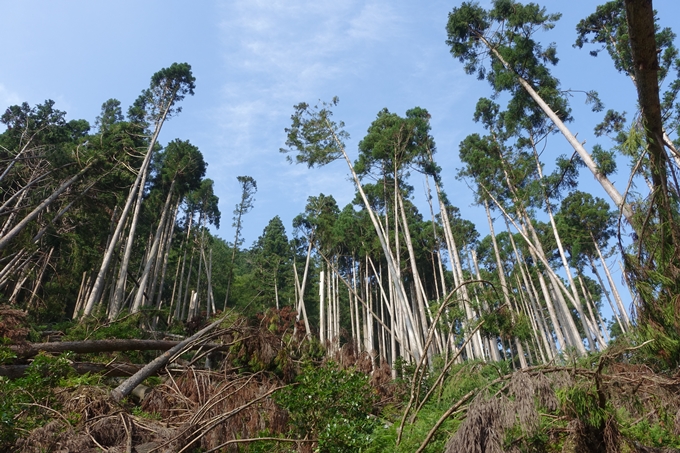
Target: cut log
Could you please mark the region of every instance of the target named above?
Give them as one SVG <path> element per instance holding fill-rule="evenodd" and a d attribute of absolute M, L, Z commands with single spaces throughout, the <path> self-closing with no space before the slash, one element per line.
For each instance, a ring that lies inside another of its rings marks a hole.
<path fill-rule="evenodd" d="M 8 347 L 16 353 L 18 358 L 28 358 L 36 355 L 40 352 L 57 353 L 61 353 L 69 351 L 77 353 L 95 353 L 121 351 L 134 351 L 151 350 L 166 351 L 182 343 L 178 341 L 159 340 L 122 339 L 114 339 L 110 340 L 96 340 L 74 341 L 39 343 L 29 343 L 22 345 L 12 345 Z M 215 343 L 209 343 L 201 345 L 192 345 L 189 349 L 196 349 L 200 346 L 217 351 L 227 351 L 231 345 Z"/>
<path fill-rule="evenodd" d="M 101 373 L 108 377 L 124 377 L 131 376 L 143 367 L 138 365 L 123 363 L 113 363 L 108 365 L 97 363 L 82 363 L 73 363 L 70 365 L 77 374 L 96 373 Z M 8 377 L 10 379 L 16 379 L 24 376 L 30 365 L 23 364 L 19 365 L 0 365 L 0 376 Z"/>

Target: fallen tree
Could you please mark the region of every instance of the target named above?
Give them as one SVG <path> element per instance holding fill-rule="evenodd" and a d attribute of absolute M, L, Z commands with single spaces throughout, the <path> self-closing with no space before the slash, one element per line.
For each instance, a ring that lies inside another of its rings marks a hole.
<path fill-rule="evenodd" d="M 38 343 L 29 343 L 18 345 L 10 345 L 9 349 L 16 353 L 18 358 L 29 358 L 35 356 L 40 352 L 55 353 L 71 352 L 78 353 L 94 353 L 124 351 L 137 351 L 150 350 L 167 351 L 178 345 L 184 343 L 179 341 L 165 340 L 121 339 L 113 339 L 109 340 L 95 340 L 73 341 Z M 229 349 L 230 344 L 213 343 L 201 344 L 192 344 L 188 349 L 196 349 L 201 347 L 217 351 L 225 351 Z"/>
<path fill-rule="evenodd" d="M 148 377 L 152 375 L 185 352 L 189 350 L 207 346 L 206 335 L 226 321 L 231 314 L 229 312 L 193 335 L 180 342 L 177 343 L 154 360 L 143 367 L 132 376 L 127 379 L 111 392 L 111 397 L 118 403 L 129 394 Z M 225 344 L 224 347 L 229 347 Z"/>
<path fill-rule="evenodd" d="M 80 375 L 88 373 L 95 374 L 100 373 L 108 377 L 124 377 L 131 376 L 142 368 L 143 366 L 126 363 L 115 363 L 107 364 L 84 362 L 75 362 L 69 365 L 75 372 Z M 24 376 L 30 365 L 24 364 L 18 364 L 14 365 L 0 365 L 0 375 L 12 379 L 16 379 Z"/>

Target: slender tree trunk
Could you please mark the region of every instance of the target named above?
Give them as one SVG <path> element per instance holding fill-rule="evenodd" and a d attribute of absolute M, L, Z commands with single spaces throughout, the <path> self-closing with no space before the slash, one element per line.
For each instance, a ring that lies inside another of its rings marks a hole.
<path fill-rule="evenodd" d="M 492 239 L 497 265 L 498 274 L 505 302 L 512 312 L 512 304 L 510 298 L 509 290 L 505 276 L 505 273 L 494 231 L 493 222 L 489 208 L 488 201 L 484 198 L 484 203 L 487 215 L 487 219 L 490 227 L 490 235 Z M 522 369 L 528 367 L 521 343 L 515 338 L 516 345 Z M 513 315 L 513 321 L 514 319 L 514 313 Z"/>
<path fill-rule="evenodd" d="M 87 284 L 89 283 L 89 279 L 87 277 L 87 271 L 85 271 L 82 276 L 81 283 L 74 308 L 73 314 L 72 315 L 72 319 L 76 319 L 78 315 L 79 311 L 81 307 L 82 300 L 85 294 Z"/>
<path fill-rule="evenodd" d="M 624 322 L 626 331 L 630 330 L 631 322 L 627 311 L 624 306 L 621 298 L 612 277 L 603 255 L 599 246 L 592 235 L 591 236 L 599 258 L 613 294 L 615 300 L 619 309 L 622 318 Z"/>
<path fill-rule="evenodd" d="M 380 243 L 386 258 L 389 272 L 392 276 L 394 286 L 397 296 L 401 301 L 404 306 L 408 306 L 408 299 L 402 282 L 399 276 L 398 266 L 385 238 L 385 232 L 379 220 L 372 209 L 357 175 L 341 141 L 337 136 L 331 124 L 326 120 L 326 125 L 339 149 L 342 153 L 349 168 L 358 191 L 360 195 L 375 229 Z M 422 341 L 418 336 L 412 335 L 413 342 L 411 346 L 411 354 L 418 360 L 422 352 Z M 409 318 L 409 322 L 413 325 L 413 320 Z M 407 316 L 411 313 L 408 310 Z"/>
<path fill-rule="evenodd" d="M 602 335 L 601 335 L 599 326 L 601 326 L 593 313 L 598 311 L 596 308 L 591 306 L 587 291 L 584 283 L 580 274 L 579 273 L 578 277 L 584 299 L 585 304 L 589 314 L 590 320 L 594 328 L 594 332 L 596 335 L 597 340 L 600 346 L 600 350 L 604 350 L 607 346 L 605 341 Z"/>
<path fill-rule="evenodd" d="M 325 302 L 325 272 L 322 265 L 321 270 L 319 274 L 319 293 L 320 297 L 319 310 L 320 315 L 319 330 L 319 338 L 322 345 L 326 345 L 326 331 L 325 327 L 326 323 Z"/>
<path fill-rule="evenodd" d="M 181 321 L 183 312 L 184 301 L 183 292 L 183 285 L 185 273 L 185 269 L 187 249 L 189 247 L 190 241 L 191 228 L 193 220 L 193 212 L 187 211 L 187 221 L 186 219 L 187 227 L 186 234 L 180 249 L 182 251 L 181 270 L 179 274 L 179 287 L 177 293 L 177 300 L 175 308 L 174 318 Z M 171 298 L 171 304 L 174 303 L 175 298 L 174 287 L 173 285 L 173 294 Z M 169 318 L 168 324 L 170 324 L 170 316 Z M 192 258 L 193 256 L 193 247 L 192 249 Z"/>
<path fill-rule="evenodd" d="M 33 301 L 39 288 L 41 284 L 44 273 L 49 263 L 55 247 L 51 247 L 46 257 L 43 261 L 43 264 L 36 279 L 35 278 L 33 289 L 30 297 L 26 305 L 28 313 L 30 313 L 33 307 Z"/>
<path fill-rule="evenodd" d="M 163 258 L 162 263 L 162 268 L 160 276 L 160 287 L 158 291 L 155 307 L 160 310 L 161 306 L 164 285 L 171 246 L 174 234 L 174 227 L 175 229 L 177 215 L 180 203 L 179 198 L 175 205 L 172 216 L 169 220 L 167 228 L 166 239 L 162 254 Z M 155 278 L 152 287 L 156 286 Z M 174 293 L 174 286 L 173 291 Z"/>
<path fill-rule="evenodd" d="M 309 323 L 304 302 L 304 294 L 303 292 L 304 284 L 306 284 L 307 273 L 307 269 L 309 261 L 307 261 L 305 271 L 303 277 L 303 286 L 300 284 L 295 263 L 295 261 L 293 261 L 294 272 L 296 289 L 296 295 L 298 299 L 298 305 L 297 310 L 296 321 L 298 321 L 302 318 L 304 320 L 305 330 L 305 335 L 310 337 L 311 332 Z"/>
<path fill-rule="evenodd" d="M 500 357 L 498 349 L 498 339 L 494 337 L 488 340 L 489 353 L 491 357 L 492 361 L 500 361 Z M 470 250 L 473 265 L 478 280 L 482 280 L 480 269 L 478 263 L 476 251 L 474 249 Z M 483 300 L 482 305 L 483 309 L 488 312 L 489 308 L 487 302 Z M 475 290 L 475 297 L 479 306 L 479 299 Z"/>
<path fill-rule="evenodd" d="M 190 286 L 191 276 L 193 269 L 193 262 L 195 253 L 195 249 L 193 246 L 192 249 L 187 277 L 185 283 L 184 297 L 182 298 L 182 302 L 180 311 L 180 315 L 179 319 L 182 320 L 189 319 L 189 313 L 185 311 L 189 302 L 189 292 Z M 185 312 L 187 313 L 185 317 Z"/>
<path fill-rule="evenodd" d="M 612 313 L 621 329 L 623 333 L 627 332 L 626 326 L 623 322 L 621 317 L 619 316 L 619 312 L 612 301 L 610 294 L 605 285 L 600 274 L 597 270 L 595 263 L 592 257 L 588 256 L 591 267 L 595 275 L 612 311 Z"/>
<path fill-rule="evenodd" d="M 160 118 L 156 123 L 154 133 L 152 137 L 143 162 L 128 195 L 124 208 L 111 241 L 105 252 L 102 264 L 95 280 L 94 284 L 83 313 L 83 319 L 89 316 L 94 306 L 100 299 L 106 275 L 111 264 L 114 252 L 118 243 L 119 238 L 133 202 L 137 196 L 138 192 L 143 190 L 142 181 L 146 176 L 156 142 L 164 121 L 167 116 L 170 106 L 163 110 Z M 133 218 L 133 223 L 137 220 Z"/>
<path fill-rule="evenodd" d="M 520 216 L 520 218 L 524 217 L 523 225 L 531 236 L 531 240 L 527 235 L 527 232 L 523 229 L 519 228 L 503 207 L 486 188 L 482 186 L 486 193 L 506 217 L 514 225 L 529 247 L 533 251 L 532 256 L 539 259 L 544 266 L 549 278 L 556 288 L 562 289 L 565 295 L 570 292 L 566 289 L 561 281 L 549 264 L 537 234 L 530 220 L 526 214 Z M 560 309 L 564 313 L 568 315 L 563 318 L 569 334 L 575 341 L 574 345 L 581 355 L 585 355 L 585 348 L 579 338 L 578 331 L 561 292 L 557 292 L 557 301 L 561 304 Z"/>
<path fill-rule="evenodd" d="M 131 313 L 137 313 L 143 304 L 142 303 L 152 265 L 157 255 L 161 240 L 162 233 L 165 227 L 165 223 L 169 212 L 174 189 L 175 181 L 173 180 L 169 189 L 163 209 L 154 237 L 142 275 L 139 282 L 139 286 L 132 305 Z M 133 217 L 133 219 L 133 225 L 135 222 Z"/>
<path fill-rule="evenodd" d="M 580 301 L 577 288 L 570 269 L 558 230 L 556 225 L 547 193 L 544 191 L 544 196 L 545 208 L 548 215 L 552 230 L 566 276 L 570 286 L 574 305 L 579 315 L 591 350 L 595 349 L 595 341 L 593 334 L 597 335 L 596 330 L 593 333 L 589 328 L 587 318 Z M 540 179 L 543 180 L 542 168 L 533 138 L 531 136 L 531 142 L 537 167 L 537 171 Z"/>
<path fill-rule="evenodd" d="M 482 36 L 479 36 L 480 41 L 484 43 L 490 51 L 503 65 L 508 71 L 515 74 L 519 83 L 538 105 L 558 129 L 577 153 L 614 203 L 618 207 L 629 222 L 632 223 L 632 211 L 629 204 L 624 199 L 608 178 L 601 172 L 589 153 L 585 149 L 582 144 L 571 132 L 557 115 L 526 80 L 517 74 L 494 47 Z"/>

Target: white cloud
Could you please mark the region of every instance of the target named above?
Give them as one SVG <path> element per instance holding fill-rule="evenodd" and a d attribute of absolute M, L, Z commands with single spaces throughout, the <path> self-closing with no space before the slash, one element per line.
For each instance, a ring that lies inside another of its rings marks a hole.
<path fill-rule="evenodd" d="M 359 14 L 350 20 L 349 36 L 357 40 L 386 41 L 396 31 L 398 23 L 401 21 L 399 17 L 388 3 L 376 1 L 377 2 L 368 2 L 364 5 Z"/>
<path fill-rule="evenodd" d="M 9 90 L 2 84 L 0 84 L 0 106 L 3 110 L 11 105 L 16 105 L 21 103 L 22 101 L 21 97 L 16 93 Z"/>
<path fill-rule="evenodd" d="M 289 165 L 278 151 L 285 143 L 284 128 L 289 126 L 294 104 L 303 101 L 312 103 L 338 95 L 343 100 L 335 113 L 337 120 L 345 120 L 354 139 L 347 144 L 350 155 L 355 155 L 357 142 L 378 110 L 384 107 L 403 113 L 403 109 L 419 105 L 426 107 L 435 102 L 443 109 L 450 108 L 461 91 L 452 78 L 455 65 L 443 70 L 432 62 L 434 57 L 446 61 L 446 49 L 441 45 L 441 59 L 436 51 L 424 51 L 432 44 L 431 17 L 418 8 L 403 2 L 392 3 L 385 0 L 288 0 L 284 1 L 237 0 L 224 4 L 220 10 L 220 41 L 224 65 L 220 106 L 214 113 L 213 120 L 219 133 L 215 140 L 221 154 L 211 158 L 211 171 L 217 171 L 227 182 L 237 174 L 250 174 L 257 180 L 261 200 L 267 199 L 275 213 L 301 212 L 309 195 L 332 194 L 342 207 L 354 198 L 354 188 L 345 165 L 339 162 L 325 168 L 308 170 L 304 165 Z M 424 100 L 423 95 L 435 83 L 445 82 L 446 90 Z M 225 205 L 231 205 L 235 194 L 223 193 Z"/>

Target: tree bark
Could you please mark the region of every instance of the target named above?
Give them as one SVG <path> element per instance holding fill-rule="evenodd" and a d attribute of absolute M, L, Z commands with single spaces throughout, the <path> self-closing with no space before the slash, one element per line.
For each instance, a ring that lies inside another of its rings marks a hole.
<path fill-rule="evenodd" d="M 126 203 L 111 240 L 105 252 L 101 267 L 98 273 L 84 309 L 82 319 L 90 315 L 95 305 L 99 300 L 104 287 L 105 280 L 117 245 L 128 215 L 133 203 L 137 196 L 139 191 L 144 189 L 140 187 L 142 178 L 146 178 L 146 171 L 148 168 L 158 136 L 159 135 L 164 121 L 167 116 L 169 107 L 163 111 L 163 114 L 157 122 L 155 129 L 139 172 L 126 200 Z"/>
<path fill-rule="evenodd" d="M 53 202 L 85 173 L 92 167 L 93 162 L 90 162 L 77 173 L 69 179 L 61 184 L 49 197 L 42 202 L 10 230 L 0 238 L 0 250 L 4 249 L 21 231 L 45 209 Z"/>
<path fill-rule="evenodd" d="M 162 233 L 166 225 L 165 224 L 170 208 L 175 182 L 173 179 L 167 195 L 160 220 L 159 221 L 154 237 L 142 275 L 139 282 L 139 286 L 136 293 L 133 305 L 130 312 L 133 313 L 137 313 L 142 305 L 142 299 L 143 299 L 150 273 L 152 264 L 156 261 L 161 240 Z"/>
<path fill-rule="evenodd" d="M 107 377 L 122 377 L 131 376 L 142 368 L 143 366 L 125 363 L 113 363 L 108 365 L 99 363 L 75 362 L 68 365 L 78 374 L 81 375 L 89 373 L 92 374 L 101 374 Z M 21 364 L 15 365 L 0 365 L 0 375 L 12 379 L 20 378 L 24 376 L 30 365 Z"/>

